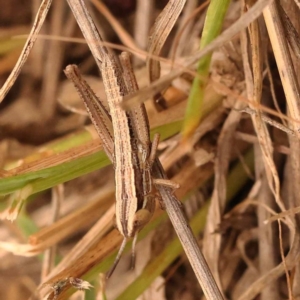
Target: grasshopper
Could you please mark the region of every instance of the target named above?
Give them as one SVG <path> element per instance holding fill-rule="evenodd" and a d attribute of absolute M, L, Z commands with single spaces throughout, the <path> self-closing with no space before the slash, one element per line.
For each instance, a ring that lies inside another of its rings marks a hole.
<path fill-rule="evenodd" d="M 150 140 L 148 119 L 144 105 L 137 106 L 128 113 L 120 107 L 124 96 L 138 89 L 128 55 L 121 56 L 122 67 L 118 64 L 116 59 L 105 46 L 90 43 L 89 45 L 101 72 L 110 112 L 110 116 L 101 102 L 88 85 L 80 76 L 77 67 L 73 66 L 67 67 L 65 73 L 74 83 L 80 95 L 84 102 L 90 117 L 103 143 L 104 149 L 115 167 L 116 201 L 116 211 L 115 215 L 117 228 L 124 238 L 112 268 L 107 277 L 111 275 L 121 256 L 128 239 L 133 237 L 132 256 L 132 262 L 134 262 L 135 248 L 138 233 L 151 218 L 154 212 L 155 204 L 154 184 L 161 184 L 170 186 L 164 179 L 152 180 L 151 169 L 156 157 L 156 152 L 159 136 L 156 135 L 152 144 Z M 69 2 L 77 21 L 83 19 L 79 16 L 86 15 L 89 21 L 88 25 L 81 22 L 78 22 L 86 38 L 90 37 L 101 42 L 102 39 L 85 7 L 84 2 L 80 1 Z"/>
<path fill-rule="evenodd" d="M 127 93 L 127 88 L 124 81 L 124 76 L 114 57 L 109 54 L 104 54 L 101 66 L 101 72 L 103 79 L 104 86 L 110 111 L 110 116 L 103 105 L 85 81 L 81 78 L 77 66 L 68 66 L 65 71 L 67 77 L 73 81 L 86 107 L 92 121 L 98 133 L 102 140 L 104 149 L 113 163 L 115 171 L 116 197 L 116 211 L 115 215 L 117 228 L 124 238 L 114 263 L 107 276 L 108 278 L 112 273 L 120 259 L 128 238 L 133 237 L 132 256 L 132 266 L 134 262 L 135 248 L 138 233 L 151 218 L 153 214 L 155 206 L 155 196 L 152 189 L 154 182 L 151 176 L 151 170 L 156 154 L 156 150 L 159 136 L 157 134 L 151 147 L 149 132 L 149 125 L 142 122 L 143 130 L 139 126 L 137 130 L 133 130 L 139 125 L 138 118 L 140 115 L 140 109 L 144 110 L 144 107 L 138 107 L 130 113 L 125 112 L 120 106 L 122 99 Z M 133 116 L 137 112 L 137 117 Z"/>
<path fill-rule="evenodd" d="M 146 195 L 143 182 L 144 178 L 137 149 L 137 145 L 133 137 L 132 125 L 131 120 L 128 115 L 120 106 L 123 98 L 127 93 L 127 89 L 122 76 L 122 73 L 114 58 L 109 55 L 105 55 L 102 62 L 101 69 L 102 76 L 113 125 L 114 137 L 114 158 L 113 162 L 115 170 L 116 196 L 116 224 L 119 231 L 124 237 L 122 245 L 116 259 L 115 265 L 116 265 L 123 251 L 127 238 L 134 237 L 133 246 L 133 258 L 135 252 L 134 250 L 138 232 L 151 219 L 155 206 L 154 197 Z"/>

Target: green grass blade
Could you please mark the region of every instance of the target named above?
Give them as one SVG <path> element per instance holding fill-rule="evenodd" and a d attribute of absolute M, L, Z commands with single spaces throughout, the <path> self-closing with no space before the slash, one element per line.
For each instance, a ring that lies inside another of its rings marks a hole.
<path fill-rule="evenodd" d="M 0 179 L 0 195 L 7 195 L 23 188 L 28 185 L 31 185 L 32 190 L 32 194 L 45 190 L 61 183 L 65 182 L 83 175 L 101 168 L 111 163 L 103 151 L 101 151 L 84 157 L 79 158 L 51 167 L 36 171 Z M 71 139 L 67 141 L 63 141 L 59 144 L 55 144 L 51 145 L 51 150 L 55 150 L 57 153 L 72 147 L 80 145 L 87 141 L 92 139 L 91 135 L 87 136 L 85 132 L 80 138 L 74 137 L 75 141 Z M 161 133 L 161 141 L 179 132 L 182 122 L 178 121 L 156 128 L 152 131 Z"/>
<path fill-rule="evenodd" d="M 209 54 L 204 57 L 200 59 L 198 63 L 197 72 L 198 76 L 194 79 L 191 90 L 189 95 L 187 107 L 183 126 L 182 131 L 182 137 L 185 139 L 191 136 L 196 129 L 200 122 L 203 115 L 203 105 L 204 93 L 207 81 L 211 59 L 212 54 Z M 228 6 L 229 6 L 230 0 L 211 0 L 207 13 L 201 40 L 200 43 L 200 50 L 206 46 L 219 35 Z"/>

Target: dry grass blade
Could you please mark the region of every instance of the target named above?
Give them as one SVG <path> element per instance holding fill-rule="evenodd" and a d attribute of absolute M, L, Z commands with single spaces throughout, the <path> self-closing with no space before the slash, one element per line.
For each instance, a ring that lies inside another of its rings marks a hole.
<path fill-rule="evenodd" d="M 152 22 L 152 19 L 155 7 L 155 1 L 151 0 L 146 1 L 142 0 L 138 0 L 137 3 L 136 11 L 135 24 L 134 37 L 137 44 L 142 49 L 146 49 L 148 44 L 148 37 Z"/>
<path fill-rule="evenodd" d="M 58 41 L 53 40 L 49 43 L 49 47 L 48 49 L 49 53 L 53 53 L 53 56 L 49 57 L 45 60 L 41 59 L 41 64 L 43 65 L 42 74 L 44 79 L 42 84 L 40 97 L 41 101 L 40 105 L 41 115 L 43 115 L 46 120 L 51 120 L 55 114 L 55 111 L 57 107 L 57 96 L 56 98 L 58 84 L 60 79 L 61 70 L 63 67 L 63 58 L 66 44 L 62 44 Z M 52 11 L 50 23 L 50 32 L 55 36 L 61 34 L 65 36 L 70 36 L 74 30 L 76 23 L 69 10 L 66 1 L 55 1 L 52 6 Z M 32 54 L 40 57 L 39 53 L 34 53 Z M 68 15 L 67 21 L 65 20 L 66 16 L 64 15 Z"/>
<path fill-rule="evenodd" d="M 45 280 L 49 280 L 52 277 L 56 275 L 64 269 L 70 266 L 74 262 L 82 255 L 87 251 L 85 250 L 95 245 L 109 230 L 112 226 L 112 220 L 114 215 L 115 207 L 111 206 L 105 213 L 97 222 L 88 232 L 77 244 L 52 271 L 49 275 Z"/>
<path fill-rule="evenodd" d="M 79 258 L 72 264 L 56 275 L 52 277 L 47 283 L 43 284 L 40 288 L 41 289 L 45 286 L 54 286 L 56 282 L 60 282 L 66 278 L 70 278 L 70 273 L 75 278 L 81 278 L 93 268 L 97 263 L 101 261 L 109 255 L 114 250 L 118 247 L 121 241 L 121 237 L 116 231 L 112 231 L 101 240 L 101 243 L 97 243 L 96 245 L 86 249 L 84 254 L 79 256 Z M 63 288 L 57 299 L 67 299 L 68 296 L 66 295 L 70 286 Z M 106 271 L 109 266 L 108 262 L 105 267 Z M 47 291 L 42 291 L 42 293 L 44 296 Z"/>
<path fill-rule="evenodd" d="M 290 215 L 298 214 L 300 211 L 300 207 L 294 207 L 296 208 L 289 209 L 280 213 L 276 214 L 268 219 L 266 221 L 265 219 L 265 224 L 267 224 L 271 222 L 277 221 L 279 219 L 283 219 L 285 216 Z"/>
<path fill-rule="evenodd" d="M 241 117 L 242 116 L 233 110 L 227 118 L 224 124 L 218 140 L 217 150 L 215 162 L 215 171 L 214 190 L 212 195 L 211 204 L 208 213 L 208 217 L 204 236 L 203 247 L 203 251 L 206 258 L 215 278 L 221 287 L 221 282 L 219 272 L 219 258 L 221 246 L 221 234 L 215 233 L 218 229 L 221 222 L 221 216 L 223 215 L 225 207 L 227 194 L 226 185 L 226 181 L 230 160 L 231 150 L 235 132 Z M 239 101 L 235 106 L 241 106 L 242 105 Z"/>
<path fill-rule="evenodd" d="M 186 0 L 170 0 L 167 4 L 161 13 L 156 20 L 154 25 L 150 33 L 148 49 L 149 53 L 155 55 L 159 55 L 163 46 L 165 42 L 176 22 L 185 4 Z M 150 82 L 157 80 L 160 76 L 160 62 L 150 57 L 147 60 L 147 67 L 149 75 Z"/>
<path fill-rule="evenodd" d="M 297 120 L 300 120 L 300 105 L 298 99 L 300 98 L 299 85 L 297 81 L 295 72 L 291 58 L 287 42 L 285 38 L 285 33 L 282 24 L 279 12 L 277 6 L 276 1 L 273 1 L 264 11 L 264 17 L 273 49 L 277 65 L 283 86 L 284 91 L 286 96 L 288 106 L 291 117 Z M 299 124 L 293 124 L 294 129 L 299 136 Z"/>
<path fill-rule="evenodd" d="M 265 115 L 261 114 L 261 116 L 262 120 L 270 125 L 275 127 L 282 131 L 287 133 L 288 134 L 292 136 L 296 136 L 295 131 L 291 129 L 276 121 L 270 118 Z M 251 115 L 256 115 L 257 113 L 256 111 L 250 108 L 246 107 L 239 111 L 247 113 Z"/>
<path fill-rule="evenodd" d="M 52 189 L 52 204 L 51 202 L 52 214 L 51 223 L 53 223 L 59 218 L 60 212 L 60 207 L 64 197 L 64 186 L 62 185 L 57 185 L 56 187 Z M 53 246 L 45 251 L 44 256 L 41 275 L 41 281 L 43 282 L 45 277 L 49 274 L 51 270 L 54 267 L 55 263 L 55 259 L 57 247 L 54 244 Z"/>
<path fill-rule="evenodd" d="M 183 15 L 179 29 L 175 36 L 171 51 L 171 58 L 173 62 L 175 58 L 175 57 L 182 53 L 185 48 L 186 48 L 186 44 L 188 41 L 190 37 L 190 33 L 189 31 L 191 27 L 192 23 L 191 21 L 206 8 L 209 3 L 209 1 L 204 2 L 200 6 L 193 10 L 191 9 L 193 9 L 196 4 L 195 2 L 191 1 L 190 0 L 187 4 L 183 13 Z M 190 10 L 191 10 L 193 11 L 191 13 Z"/>
<path fill-rule="evenodd" d="M 90 14 L 87 9 L 83 0 L 78 0 L 70 1 L 72 0 L 67 0 L 68 3 L 80 28 L 90 49 L 100 70 L 101 67 L 101 62 L 103 57 L 107 52 L 106 48 L 99 43 L 102 39 L 92 19 Z"/>
<path fill-rule="evenodd" d="M 251 24 L 250 29 L 251 48 L 252 52 L 253 76 L 250 68 L 250 64 L 248 60 L 247 45 L 247 39 L 245 35 L 242 35 L 243 54 L 243 60 L 246 77 L 246 82 L 248 98 L 252 98 L 256 103 L 260 103 L 261 99 L 262 83 L 262 72 L 261 68 L 262 64 L 261 59 L 259 30 L 257 20 Z M 284 203 L 282 202 L 280 194 L 280 180 L 273 159 L 273 148 L 270 136 L 264 123 L 261 116 L 261 114 L 258 110 L 253 116 L 252 119 L 262 153 L 269 186 L 274 196 L 279 207 L 283 210 L 285 209 Z M 255 107 L 250 104 L 250 107 L 254 108 Z"/>
<path fill-rule="evenodd" d="M 8 177 L 16 175 L 26 174 L 62 164 L 71 160 L 86 156 L 97 152 L 102 149 L 102 146 L 100 145 L 98 140 L 91 140 L 90 142 L 83 145 L 78 145 L 78 147 L 75 146 L 74 148 L 63 151 L 54 151 L 50 148 L 46 149 L 45 153 L 34 159 L 31 157 L 28 158 L 29 162 L 26 161 L 21 163 L 20 165 L 7 172 L 6 176 Z M 30 160 L 33 159 L 33 161 Z"/>
<path fill-rule="evenodd" d="M 91 1 L 95 6 L 106 18 L 114 29 L 118 35 L 120 39 L 124 44 L 125 45 L 131 49 L 135 50 L 139 53 L 139 49 L 132 38 L 125 30 L 118 21 L 110 12 L 105 5 L 101 1 L 97 0 L 91 0 Z"/>
<path fill-rule="evenodd" d="M 0 242 L 0 247 L 17 255 L 28 256 L 34 256 L 62 241 L 67 237 L 74 234 L 82 228 L 92 223 L 112 205 L 108 202 L 112 197 L 112 187 L 103 190 L 98 201 L 87 205 L 64 217 L 52 224 L 42 229 L 29 237 L 29 244 L 21 244 Z"/>
<path fill-rule="evenodd" d="M 297 8 L 296 2 L 283 1 L 281 4 L 288 17 L 283 16 L 283 21 L 285 25 L 285 32 L 287 32 L 288 39 L 291 49 L 291 57 L 293 65 L 291 66 L 285 66 L 288 68 L 292 67 L 296 71 L 294 80 L 298 83 L 298 88 L 300 83 L 299 79 L 299 75 L 297 71 L 299 68 L 299 20 L 299 5 Z M 299 139 L 295 137 L 289 136 L 290 150 L 290 155 L 288 159 L 286 170 L 286 177 L 287 175 L 286 185 L 289 185 L 291 188 L 289 193 L 286 194 L 290 195 L 288 203 L 288 207 L 291 208 L 299 206 L 299 198 L 300 188 L 297 183 L 300 179 L 300 175 L 299 171 L 300 167 L 300 158 L 299 154 L 300 148 L 300 143 Z M 299 294 L 299 286 L 295 283 L 299 281 L 299 268 L 300 267 L 296 266 L 294 275 L 291 279 L 292 291 L 290 292 L 293 296 Z M 295 26 L 286 26 L 288 19 Z M 298 224 L 299 216 L 295 215 L 296 224 Z M 289 123 L 290 128 L 296 127 L 290 121 Z M 296 229 L 299 233 L 299 228 L 297 225 Z"/>
<path fill-rule="evenodd" d="M 285 207 L 280 195 L 280 181 L 273 158 L 273 149 L 271 140 L 265 124 L 262 119 L 261 114 L 259 111 L 251 118 L 258 138 L 260 149 L 263 157 L 266 175 L 270 189 L 272 192 L 280 209 L 284 211 Z M 255 102 L 260 103 L 262 95 L 262 66 L 261 45 L 260 47 L 261 40 L 260 38 L 258 22 L 254 21 L 249 28 L 250 34 L 252 57 L 253 77 L 249 75 L 248 81 L 253 78 L 253 83 L 248 82 L 247 88 L 248 97 L 252 97 Z M 285 270 L 286 270 L 287 280 L 290 280 L 286 266 L 282 248 L 281 249 L 281 253 Z M 269 265 L 272 266 L 275 264 L 271 261 Z M 245 67 L 249 65 L 248 63 L 244 63 Z M 246 72 L 250 73 L 250 69 Z M 281 225 L 279 222 L 279 226 L 281 229 Z M 264 255 L 262 251 L 260 255 Z M 267 291 L 263 294 L 266 295 Z M 257 167 L 257 173 L 259 168 Z M 250 107 L 254 107 L 250 105 Z M 288 284 L 289 288 L 290 284 Z"/>
<path fill-rule="evenodd" d="M 278 3 L 278 7 L 282 20 L 284 24 L 285 30 L 289 44 L 291 47 L 296 57 L 300 58 L 300 38 L 298 33 L 296 29 L 293 25 L 291 21 L 286 13 L 280 4 L 281 3 Z"/>
<path fill-rule="evenodd" d="M 20 73 L 23 66 L 26 61 L 31 50 L 38 36 L 38 34 L 42 26 L 52 2 L 52 0 L 43 0 L 40 6 L 30 33 L 24 46 L 21 54 L 14 68 L 5 82 L 0 91 L 0 104 L 4 98 L 7 94 L 17 78 Z"/>
<path fill-rule="evenodd" d="M 275 258 L 277 253 L 273 246 L 275 238 L 274 237 L 275 233 L 274 229 L 270 226 L 265 226 L 264 221 L 270 214 L 264 207 L 260 206 L 257 209 L 258 220 L 258 224 L 259 258 L 259 265 L 261 274 L 267 273 L 270 270 L 276 266 Z M 264 204 L 267 208 L 275 206 L 274 205 L 273 195 L 269 187 L 268 180 L 265 170 L 265 165 L 264 158 L 260 149 L 260 145 L 255 145 L 255 150 L 257 154 L 255 163 L 256 177 L 256 182 L 261 181 L 261 187 L 258 192 L 257 197 L 262 204 Z M 279 291 L 275 282 L 269 285 L 262 291 L 261 295 L 262 299 L 280 299 Z"/>
<path fill-rule="evenodd" d="M 250 300 L 256 297 L 264 288 L 266 286 L 276 279 L 283 275 L 285 271 L 285 267 L 283 263 L 282 263 L 277 266 L 262 276 L 251 284 L 246 291 L 244 291 L 242 295 L 237 299 L 240 300 Z M 285 261 L 287 269 L 290 270 L 295 267 L 295 260 L 296 262 L 299 258 L 299 251 L 298 251 L 300 244 L 299 233 L 295 233 L 293 241 L 291 247 L 287 256 L 286 257 Z"/>
<path fill-rule="evenodd" d="M 271 139 L 268 132 L 265 124 L 262 120 L 261 115 L 259 111 L 257 111 L 257 114 L 252 117 L 252 119 L 259 141 L 260 146 L 262 151 L 265 163 L 265 168 L 269 183 L 270 188 L 273 193 L 277 203 L 281 209 L 281 210 L 285 210 L 285 207 L 281 199 L 280 194 L 280 182 L 276 167 L 273 161 L 273 149 Z M 252 88 L 248 86 L 248 98 L 252 98 L 258 105 L 261 101 L 262 85 L 262 62 L 260 46 L 260 37 L 259 33 L 258 22 L 256 21 L 251 24 L 250 29 L 250 36 L 252 48 L 253 80 L 253 85 L 251 84 Z M 254 109 L 254 105 L 250 108 Z"/>

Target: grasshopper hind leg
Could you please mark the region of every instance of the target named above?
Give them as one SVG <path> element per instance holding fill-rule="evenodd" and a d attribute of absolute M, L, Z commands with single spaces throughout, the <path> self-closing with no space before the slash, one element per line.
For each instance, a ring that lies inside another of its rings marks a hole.
<path fill-rule="evenodd" d="M 127 238 L 125 236 L 118 252 L 114 262 L 111 268 L 108 272 L 106 276 L 106 279 L 110 278 L 119 262 L 121 257 L 123 253 L 127 242 Z"/>
<path fill-rule="evenodd" d="M 138 232 L 136 232 L 134 236 L 132 244 L 131 259 L 131 269 L 133 270 L 135 268 L 136 256 L 136 245 L 138 236 Z"/>

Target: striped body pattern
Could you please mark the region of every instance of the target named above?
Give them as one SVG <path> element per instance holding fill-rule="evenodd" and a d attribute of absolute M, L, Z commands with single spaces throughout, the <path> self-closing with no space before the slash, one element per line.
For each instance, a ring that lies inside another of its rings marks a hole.
<path fill-rule="evenodd" d="M 116 221 L 117 227 L 123 236 L 127 237 L 131 237 L 135 234 L 134 225 L 134 218 L 135 214 L 138 209 L 138 200 L 137 189 L 138 185 L 136 181 L 138 178 L 134 164 L 134 158 L 135 154 L 132 148 L 132 140 L 130 130 L 129 121 L 126 113 L 120 106 L 120 104 L 126 91 L 124 83 L 113 58 L 107 55 L 104 58 L 102 62 L 101 72 L 112 119 L 114 135 L 114 159 L 116 192 Z"/>

